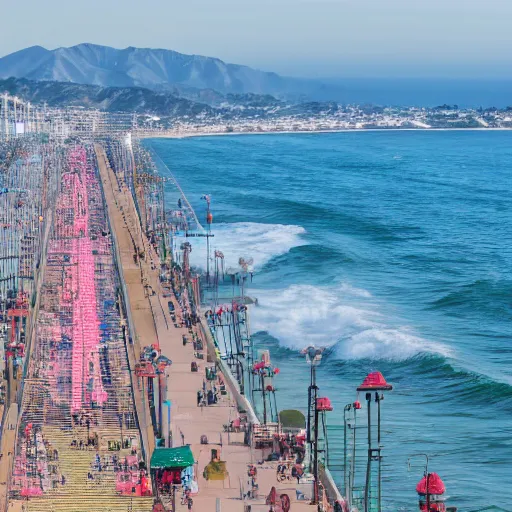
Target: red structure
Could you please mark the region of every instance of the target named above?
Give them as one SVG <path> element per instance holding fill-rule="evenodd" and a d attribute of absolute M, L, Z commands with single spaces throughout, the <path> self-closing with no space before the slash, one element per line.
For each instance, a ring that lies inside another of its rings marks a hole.
<path fill-rule="evenodd" d="M 367 419 L 368 445 L 366 471 L 363 505 L 364 505 L 364 512 L 369 512 L 371 507 L 370 503 L 377 502 L 377 510 L 382 510 L 382 458 L 381 451 L 382 447 L 381 438 L 381 403 L 384 398 L 382 391 L 388 391 L 393 389 L 392 385 L 387 383 L 381 372 L 377 371 L 368 374 L 361 385 L 357 388 L 357 392 L 364 391 L 367 404 Z M 372 400 L 376 405 L 376 418 L 372 418 Z M 361 405 L 358 398 L 353 404 L 354 410 L 359 409 Z"/>
<path fill-rule="evenodd" d="M 447 509 L 442 496 L 446 490 L 444 483 L 437 473 L 428 473 L 417 483 L 416 490 L 419 496 L 419 510 L 422 512 L 445 512 Z"/>
<path fill-rule="evenodd" d="M 329 398 L 325 397 L 321 397 L 323 398 L 317 398 L 316 407 L 317 410 L 321 412 L 328 411 L 332 411 L 333 409 Z"/>
<path fill-rule="evenodd" d="M 150 481 L 148 477 L 146 476 L 145 471 L 134 470 L 134 471 L 119 472 L 116 477 L 116 492 L 122 495 L 147 496 L 151 496 L 152 494 Z"/>
<path fill-rule="evenodd" d="M 429 473 L 428 475 L 424 476 L 416 486 L 416 490 L 419 495 L 424 495 L 424 496 L 428 494 L 433 495 L 440 495 L 444 494 L 446 490 L 445 485 L 440 476 L 436 473 Z"/>
<path fill-rule="evenodd" d="M 135 373 L 137 377 L 156 378 L 156 369 L 151 361 L 143 361 L 136 364 L 135 367 Z"/>
<path fill-rule="evenodd" d="M 363 382 L 357 389 L 357 391 L 368 391 L 389 390 L 393 389 L 392 385 L 388 384 L 385 379 L 381 372 L 376 371 L 367 375 Z"/>
<path fill-rule="evenodd" d="M 92 252 L 93 248 L 90 236 L 90 217 L 87 184 L 87 156 L 84 148 L 79 147 L 69 153 L 68 160 L 69 168 L 74 171 L 63 176 L 63 183 L 68 189 L 68 195 L 63 196 L 68 200 L 67 206 L 72 206 L 73 212 L 69 228 L 72 234 L 72 258 L 75 265 L 70 267 L 71 287 L 71 295 L 73 302 L 73 332 L 72 375 L 72 411 L 80 411 L 85 404 L 94 402 L 101 406 L 107 401 L 107 394 L 103 388 L 101 376 L 99 356 L 99 343 L 100 337 L 96 298 L 95 259 Z"/>

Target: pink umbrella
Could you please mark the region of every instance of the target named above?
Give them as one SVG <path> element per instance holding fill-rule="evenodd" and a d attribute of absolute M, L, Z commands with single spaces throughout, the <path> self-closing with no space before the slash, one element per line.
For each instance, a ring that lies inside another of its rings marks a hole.
<path fill-rule="evenodd" d="M 127 456 L 126 459 L 127 464 L 130 466 L 134 466 L 138 464 L 138 460 L 136 456 Z"/>
<path fill-rule="evenodd" d="M 27 488 L 23 488 L 21 491 L 21 496 L 29 497 L 30 496 L 41 496 L 43 493 L 41 489 L 37 487 L 31 487 Z"/>

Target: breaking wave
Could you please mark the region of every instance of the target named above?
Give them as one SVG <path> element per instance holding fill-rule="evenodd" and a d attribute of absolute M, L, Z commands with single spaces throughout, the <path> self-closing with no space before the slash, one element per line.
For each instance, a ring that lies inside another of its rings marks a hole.
<path fill-rule="evenodd" d="M 449 348 L 443 344 L 426 340 L 416 335 L 407 327 L 389 325 L 380 313 L 369 292 L 344 283 L 337 287 L 323 288 L 310 285 L 294 285 L 282 290 L 254 290 L 250 291 L 258 298 L 258 305 L 252 309 L 251 317 L 253 332 L 263 331 L 278 339 L 281 345 L 291 349 L 301 349 L 311 344 L 330 347 L 339 359 L 373 359 L 404 360 L 423 354 L 436 354 L 447 358 L 452 354 Z"/>
<path fill-rule="evenodd" d="M 339 342 L 336 348 L 336 352 L 341 359 L 385 359 L 397 361 L 409 359 L 419 355 L 434 354 L 449 358 L 452 354 L 450 348 L 440 343 L 428 341 L 412 333 L 409 328 L 405 327 L 393 328 L 387 328 L 382 326 L 367 329 Z"/>
<path fill-rule="evenodd" d="M 253 268 L 259 269 L 274 257 L 285 254 L 293 248 L 307 243 L 302 237 L 306 232 L 303 227 L 295 225 L 269 224 L 246 222 L 240 223 L 221 223 L 215 225 L 214 234 L 211 245 L 212 249 L 222 251 L 225 256 L 225 268 L 238 268 L 239 257 L 253 258 Z M 192 265 L 202 268 L 206 266 L 206 243 L 205 238 L 191 239 L 193 247 L 190 260 Z"/>

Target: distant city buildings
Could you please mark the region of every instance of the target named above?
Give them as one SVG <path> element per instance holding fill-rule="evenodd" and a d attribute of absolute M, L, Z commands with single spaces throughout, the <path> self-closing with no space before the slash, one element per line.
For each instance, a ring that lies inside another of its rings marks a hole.
<path fill-rule="evenodd" d="M 262 113 L 261 109 L 256 109 L 253 115 L 249 109 L 235 110 L 212 116 L 202 114 L 195 116 L 183 116 L 177 119 L 163 117 L 156 122 L 153 116 L 139 116 L 138 121 L 139 128 L 176 135 L 230 133 L 300 132 L 381 129 L 416 129 L 420 130 L 439 129 L 512 129 L 512 111 L 492 109 L 483 110 L 467 109 L 460 109 L 456 106 L 444 105 L 436 108 L 400 107 L 379 107 L 351 105 L 328 109 L 313 113 L 300 110 L 300 105 L 295 108 L 299 111 L 288 116 L 280 109 L 272 108 Z"/>

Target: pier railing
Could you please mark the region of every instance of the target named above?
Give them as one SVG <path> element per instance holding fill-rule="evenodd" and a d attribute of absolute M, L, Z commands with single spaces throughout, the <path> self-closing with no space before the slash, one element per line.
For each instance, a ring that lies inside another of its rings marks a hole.
<path fill-rule="evenodd" d="M 150 146 L 149 150 L 151 157 L 155 163 L 157 169 L 161 171 L 163 170 L 162 174 L 165 174 L 165 177 L 169 178 L 173 184 L 179 192 L 181 196 L 182 200 L 190 214 L 193 218 L 197 226 L 197 230 L 204 230 L 203 226 L 200 223 L 194 210 L 184 192 L 180 186 L 179 183 L 171 171 L 156 152 Z"/>
<path fill-rule="evenodd" d="M 252 405 L 247 398 L 243 395 L 241 393 L 239 385 L 226 364 L 220 358 L 216 356 L 216 365 L 218 366 L 224 377 L 232 395 L 237 405 L 238 410 L 246 412 L 249 422 L 253 424 L 259 425 L 260 422 L 254 410 Z M 201 331 L 206 342 L 209 350 L 215 353 L 216 351 L 214 342 L 208 327 L 204 325 L 204 322 L 201 318 L 200 325 Z"/>
<path fill-rule="evenodd" d="M 223 376 L 226 385 L 236 404 L 238 411 L 246 413 L 249 426 L 249 444 L 254 447 L 265 449 L 272 449 L 276 435 L 280 435 L 280 425 L 276 423 L 261 424 L 258 418 L 252 403 L 241 391 L 239 383 L 232 372 L 228 364 L 221 357 L 212 332 L 207 322 L 200 312 L 200 305 L 196 303 L 197 314 L 199 318 L 199 327 L 207 349 L 209 357 L 213 360 Z M 325 465 L 321 464 L 319 470 L 319 477 L 321 484 L 321 499 L 325 503 L 333 504 L 337 501 L 344 503 L 343 498 L 334 480 L 333 476 Z M 153 149 L 151 152 L 151 156 L 165 174 L 172 182 L 181 195 L 182 201 L 199 227 L 201 226 L 193 209 L 175 177 Z M 247 319 L 247 328 L 249 333 L 248 317 Z"/>

